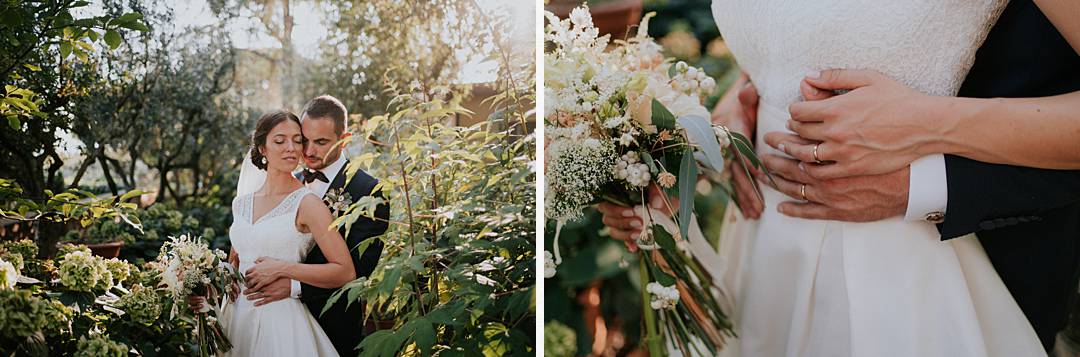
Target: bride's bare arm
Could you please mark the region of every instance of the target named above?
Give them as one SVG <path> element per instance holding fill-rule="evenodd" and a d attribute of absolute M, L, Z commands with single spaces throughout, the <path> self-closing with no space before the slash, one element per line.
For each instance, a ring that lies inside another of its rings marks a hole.
<path fill-rule="evenodd" d="M 1080 13 L 1080 2 L 1073 0 L 1034 0 L 1036 5 L 1062 35 L 1074 50 L 1080 53 L 1080 17 L 1076 16 Z"/>
<path fill-rule="evenodd" d="M 942 113 L 954 113 L 943 119 L 950 119 L 938 129 L 939 137 L 935 151 L 966 157 L 978 161 L 1053 169 L 1080 169 L 1080 91 L 1056 96 L 1037 98 L 1000 98 L 986 99 L 964 98 L 949 98 L 940 104 Z"/>
<path fill-rule="evenodd" d="M 313 196 L 309 195 L 302 200 L 298 217 L 299 223 L 307 228 L 311 233 L 319 247 L 327 259 L 328 263 L 322 264 L 313 264 L 293 263 L 286 271 L 285 277 L 303 282 L 310 285 L 323 288 L 336 288 L 340 287 L 356 278 L 354 266 L 344 239 L 336 229 L 330 228 L 333 217 L 324 203 Z"/>
<path fill-rule="evenodd" d="M 248 287 L 253 291 L 257 291 L 267 284 L 279 278 L 293 279 L 316 287 L 332 289 L 340 287 L 356 278 L 354 266 L 345 242 L 337 230 L 329 228 L 333 219 L 327 207 L 319 199 L 309 195 L 302 199 L 297 216 L 297 223 L 309 230 L 327 260 L 325 264 L 309 264 L 283 261 L 261 257 L 255 261 L 256 266 L 244 273 L 249 277 Z"/>

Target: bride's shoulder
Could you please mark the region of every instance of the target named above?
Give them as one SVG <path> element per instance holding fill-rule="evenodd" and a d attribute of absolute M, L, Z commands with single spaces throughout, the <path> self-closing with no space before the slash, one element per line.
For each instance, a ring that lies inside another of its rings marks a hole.
<path fill-rule="evenodd" d="M 300 201 L 299 205 L 302 210 L 306 208 L 310 209 L 316 206 L 326 207 L 322 199 L 317 196 L 313 191 L 305 187 L 298 190 L 297 195 Z"/>
<path fill-rule="evenodd" d="M 252 193 L 248 193 L 244 194 L 235 196 L 232 202 L 232 206 L 234 210 L 235 210 L 242 207 L 247 204 L 248 200 L 248 196 L 249 197 L 254 194 Z"/>

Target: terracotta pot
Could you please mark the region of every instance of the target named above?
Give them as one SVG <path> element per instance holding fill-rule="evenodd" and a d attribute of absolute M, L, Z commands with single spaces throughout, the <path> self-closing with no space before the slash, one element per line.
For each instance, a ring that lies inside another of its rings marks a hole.
<path fill-rule="evenodd" d="M 113 242 L 94 244 L 88 244 L 87 247 L 91 250 L 93 254 L 104 258 L 109 259 L 118 257 L 121 248 L 125 243 L 122 241 Z"/>
<path fill-rule="evenodd" d="M 632 33 L 631 28 L 639 23 L 642 17 L 642 0 L 615 0 L 589 6 L 595 26 L 600 30 L 600 35 L 611 34 L 613 39 L 624 39 Z M 554 1 L 545 8 L 561 18 L 567 18 L 571 10 L 581 5 L 581 0 L 575 1 Z"/>

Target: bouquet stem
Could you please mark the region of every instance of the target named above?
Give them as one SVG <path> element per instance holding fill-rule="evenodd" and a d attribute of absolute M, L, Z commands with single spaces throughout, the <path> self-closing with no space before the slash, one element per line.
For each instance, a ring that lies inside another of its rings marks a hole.
<path fill-rule="evenodd" d="M 662 356 L 662 342 L 661 337 L 657 328 L 657 317 L 654 311 L 649 304 L 650 298 L 648 291 L 643 287 L 650 281 L 648 272 L 649 268 L 647 267 L 648 259 L 641 260 L 639 267 L 641 277 L 642 287 L 641 292 L 643 305 L 643 312 L 646 328 L 646 335 L 645 339 L 650 355 L 654 357 Z"/>

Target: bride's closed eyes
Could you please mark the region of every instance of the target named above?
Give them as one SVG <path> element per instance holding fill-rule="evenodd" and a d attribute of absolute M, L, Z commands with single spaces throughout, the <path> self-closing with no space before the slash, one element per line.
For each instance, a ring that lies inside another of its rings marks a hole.
<path fill-rule="evenodd" d="M 283 144 L 286 142 L 287 138 L 285 134 L 278 134 L 274 136 L 274 143 L 277 144 Z M 294 135 L 293 140 L 294 144 L 303 144 L 303 139 L 302 135 Z"/>

